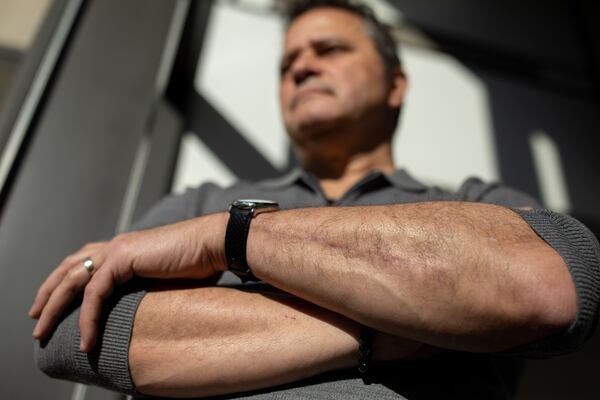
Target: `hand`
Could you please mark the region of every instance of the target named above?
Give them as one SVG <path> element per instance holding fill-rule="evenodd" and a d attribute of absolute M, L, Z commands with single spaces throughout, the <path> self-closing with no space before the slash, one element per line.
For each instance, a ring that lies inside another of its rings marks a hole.
<path fill-rule="evenodd" d="M 66 258 L 50 275 L 40 287 L 29 313 L 30 317 L 39 319 L 33 332 L 34 339 L 44 339 L 53 330 L 59 318 L 80 291 L 84 289 L 84 296 L 80 311 L 81 351 L 90 352 L 96 343 L 97 327 L 103 301 L 111 294 L 115 286 L 131 279 L 135 276 L 154 278 L 184 278 L 201 279 L 210 277 L 226 268 L 226 260 L 223 249 L 227 215 L 223 213 L 211 215 L 153 229 L 122 234 L 108 242 L 90 243 Z M 84 261 L 89 258 L 93 261 L 93 269 L 90 273 L 83 265 Z"/>

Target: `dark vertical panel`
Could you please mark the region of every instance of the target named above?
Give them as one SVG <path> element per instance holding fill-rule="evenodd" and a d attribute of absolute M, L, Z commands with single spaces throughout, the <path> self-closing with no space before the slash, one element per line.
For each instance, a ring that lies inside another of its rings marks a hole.
<path fill-rule="evenodd" d="M 600 189 L 589 183 L 597 179 L 600 163 L 596 153 L 599 143 L 600 137 L 594 133 L 600 129 L 600 115 L 597 104 L 587 99 L 549 90 L 526 81 L 516 80 L 506 76 L 484 72 L 480 69 L 474 69 L 487 87 L 502 178 L 508 183 L 539 197 L 539 189 L 529 144 L 529 135 L 536 130 L 541 130 L 547 133 L 557 145 L 563 164 L 574 211 L 586 214 L 591 217 L 595 213 L 600 220 L 600 214 L 593 211 L 600 200 Z"/>
<path fill-rule="evenodd" d="M 3 106 L 0 110 L 0 153 L 5 144 L 12 129 L 20 109 L 21 108 L 44 56 L 48 50 L 48 46 L 57 28 L 65 9 L 70 1 L 68 0 L 54 0 L 44 20 L 39 29 L 31 48 L 22 62 L 16 75 L 15 80 L 6 94 L 3 102 Z"/>
<path fill-rule="evenodd" d="M 182 112 L 187 122 L 189 112 L 193 112 L 193 109 L 189 109 L 189 104 L 196 94 L 194 87 L 194 81 L 202 50 L 204 43 L 208 22 L 210 17 L 214 0 L 204 0 L 202 1 L 192 1 L 190 7 L 185 26 L 176 58 L 173 69 L 167 92 L 167 98 L 176 108 Z"/>
<path fill-rule="evenodd" d="M 88 4 L 59 71 L 55 74 L 51 92 L 47 94 L 44 108 L 38 111 L 37 121 L 21 167 L 6 201 L 0 225 L 0 290 L 4 295 L 0 308 L 4 320 L 1 345 L 0 399 L 69 398 L 73 385 L 48 379 L 35 369 L 32 360 L 31 323 L 26 315 L 37 287 L 64 256 L 89 240 L 111 236 L 115 229 L 135 152 L 156 99 L 155 82 L 174 3 L 160 0 L 95 0 Z"/>
<path fill-rule="evenodd" d="M 4 201 L 19 167 L 21 158 L 30 139 L 30 133 L 37 117 L 37 111 L 42 105 L 52 83 L 54 74 L 59 68 L 60 63 L 65 52 L 69 47 L 69 42 L 73 28 L 77 23 L 77 19 L 82 13 L 84 0 L 69 0 L 56 2 L 49 12 L 48 18 L 44 22 L 26 62 L 23 66 L 0 117 L 0 213 L 4 205 Z"/>
<path fill-rule="evenodd" d="M 133 215 L 132 221 L 139 219 L 150 207 L 156 203 L 164 196 L 170 192 L 180 143 L 183 124 L 180 114 L 173 109 L 168 103 L 163 102 L 159 106 L 157 112 L 155 122 L 151 134 L 151 148 L 147 165 L 137 201 L 135 211 Z"/>
<path fill-rule="evenodd" d="M 24 58 L 24 54 L 20 51 L 4 47 L 0 47 L 0 111 L 2 108 L 6 95 L 17 74 L 18 68 Z"/>
<path fill-rule="evenodd" d="M 600 21 L 600 2 L 593 0 L 575 0 L 571 1 L 565 0 L 569 7 L 575 29 L 584 52 L 586 67 L 586 71 L 590 77 L 591 85 L 595 93 L 595 99 L 600 104 L 600 29 L 598 29 L 598 21 Z"/>

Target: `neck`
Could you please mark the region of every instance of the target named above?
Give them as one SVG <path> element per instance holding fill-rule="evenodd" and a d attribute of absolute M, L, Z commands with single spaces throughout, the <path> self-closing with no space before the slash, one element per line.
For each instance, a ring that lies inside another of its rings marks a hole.
<path fill-rule="evenodd" d="M 337 200 L 362 178 L 374 171 L 380 171 L 384 173 L 391 174 L 394 170 L 394 166 L 391 151 L 391 144 L 388 140 L 366 151 L 350 154 L 346 154 L 338 149 L 327 154 L 320 154 L 309 157 L 301 157 L 301 163 L 304 168 L 316 176 L 319 180 L 321 186 L 327 198 L 331 200 Z"/>

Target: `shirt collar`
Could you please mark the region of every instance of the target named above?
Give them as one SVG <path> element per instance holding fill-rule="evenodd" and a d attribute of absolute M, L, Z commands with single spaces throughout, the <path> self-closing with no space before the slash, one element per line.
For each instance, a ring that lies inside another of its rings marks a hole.
<path fill-rule="evenodd" d="M 296 167 L 286 174 L 280 177 L 263 181 L 260 186 L 274 189 L 292 186 L 298 184 L 306 186 L 314 190 L 319 190 L 319 184 L 317 179 L 310 173 L 299 167 Z M 405 190 L 421 192 L 426 190 L 427 186 L 418 181 L 410 175 L 403 169 L 398 169 L 390 175 L 385 174 L 379 171 L 374 171 L 367 175 L 374 178 L 380 176 L 385 178 L 392 185 Z"/>
<path fill-rule="evenodd" d="M 406 170 L 402 169 L 397 169 L 393 174 L 389 175 L 385 175 L 388 180 L 395 186 L 411 191 L 415 191 L 420 192 L 427 190 L 427 186 L 413 178 Z"/>
<path fill-rule="evenodd" d="M 302 181 L 303 175 L 307 173 L 300 168 L 296 167 L 287 173 L 279 177 L 274 178 L 265 180 L 260 182 L 260 186 L 267 188 L 277 189 L 291 186 L 295 184 L 301 179 Z"/>

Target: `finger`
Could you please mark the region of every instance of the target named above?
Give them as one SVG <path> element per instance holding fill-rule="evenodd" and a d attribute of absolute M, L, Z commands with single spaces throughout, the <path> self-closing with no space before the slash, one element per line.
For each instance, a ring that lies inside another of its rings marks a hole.
<path fill-rule="evenodd" d="M 33 332 L 34 339 L 44 339 L 53 329 L 61 315 L 74 298 L 83 288 L 90 279 L 90 274 L 82 267 L 73 267 L 51 294 L 41 313 L 37 324 Z"/>
<path fill-rule="evenodd" d="M 61 263 L 48 277 L 39 288 L 32 306 L 29 311 L 29 315 L 33 318 L 39 318 L 40 315 L 45 305 L 55 289 L 63 281 L 66 276 L 78 263 L 82 263 L 85 256 L 75 252 L 74 254 L 67 256 Z"/>
<path fill-rule="evenodd" d="M 55 289 L 62 281 L 72 266 L 71 262 L 72 258 L 64 260 L 46 279 L 42 284 L 38 290 L 34 301 L 28 313 L 31 318 L 39 318 L 42 310 Z"/>
<path fill-rule="evenodd" d="M 78 264 L 82 264 L 86 257 L 92 257 L 96 261 L 97 256 L 95 255 L 98 249 L 104 245 L 104 243 L 99 242 L 97 243 L 90 243 L 85 245 L 77 252 L 65 258 L 61 263 L 45 280 L 38 290 L 34 302 L 29 311 L 28 314 L 31 318 L 38 318 L 52 293 L 63 280 L 67 273 Z"/>
<path fill-rule="evenodd" d="M 91 351 L 95 346 L 97 338 L 97 334 L 98 322 L 100 318 L 103 302 L 109 297 L 113 290 L 116 283 L 111 270 L 110 266 L 104 266 L 104 268 L 94 275 L 92 279 L 88 284 L 85 289 L 83 301 L 81 306 L 79 323 L 81 335 L 80 346 L 80 351 L 87 352 Z"/>
<path fill-rule="evenodd" d="M 105 245 L 106 245 L 107 242 L 105 241 L 100 241 L 98 242 L 91 242 L 84 245 L 80 250 L 80 251 L 87 250 L 94 250 Z"/>

